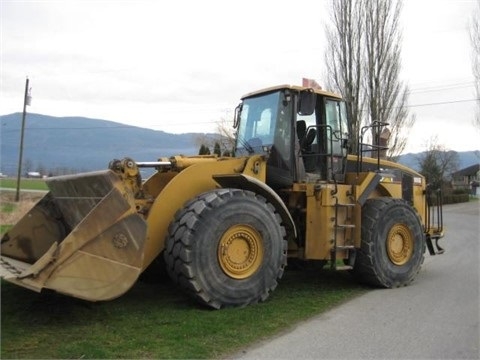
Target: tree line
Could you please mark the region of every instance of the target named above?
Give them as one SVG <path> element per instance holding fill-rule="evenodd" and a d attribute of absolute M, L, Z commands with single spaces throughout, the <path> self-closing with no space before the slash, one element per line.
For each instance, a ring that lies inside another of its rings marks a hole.
<path fill-rule="evenodd" d="M 220 157 L 221 156 L 225 156 L 227 157 L 232 156 L 232 151 L 228 149 L 223 149 L 223 152 L 219 142 L 215 142 L 213 146 L 213 150 L 211 151 L 209 146 L 202 143 L 200 146 L 199 150 L 198 155 L 209 155 L 214 154 Z"/>

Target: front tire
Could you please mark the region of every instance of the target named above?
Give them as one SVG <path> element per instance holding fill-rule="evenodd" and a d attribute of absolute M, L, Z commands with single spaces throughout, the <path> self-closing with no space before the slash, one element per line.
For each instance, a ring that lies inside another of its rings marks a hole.
<path fill-rule="evenodd" d="M 426 244 L 421 221 L 415 209 L 402 199 L 380 198 L 367 200 L 362 210 L 361 248 L 358 250 L 353 273 L 361 282 L 378 287 L 393 288 L 408 285 L 414 280 L 419 271 L 424 260 L 424 255 Z"/>
<path fill-rule="evenodd" d="M 165 260 L 170 277 L 188 294 L 206 305 L 215 308 L 244 306 L 266 300 L 270 292 L 276 288 L 278 279 L 282 278 L 287 257 L 287 245 L 285 228 L 281 224 L 281 218 L 272 205 L 264 198 L 252 192 L 238 189 L 218 189 L 202 194 L 186 204 L 185 208 L 178 212 L 169 228 L 169 234 L 166 240 Z"/>

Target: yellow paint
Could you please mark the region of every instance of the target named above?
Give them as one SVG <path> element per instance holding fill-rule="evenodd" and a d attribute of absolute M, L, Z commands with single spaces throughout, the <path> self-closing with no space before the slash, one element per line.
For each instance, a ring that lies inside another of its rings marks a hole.
<path fill-rule="evenodd" d="M 184 164 L 188 162 L 189 166 L 181 171 L 173 177 L 171 174 L 157 175 L 160 182 L 165 176 L 170 179 L 163 188 L 155 199 L 149 211 L 147 219 L 148 227 L 145 248 L 145 255 L 143 267 L 146 268 L 156 257 L 163 250 L 165 239 L 168 233 L 168 227 L 173 220 L 176 212 L 182 209 L 187 202 L 202 193 L 220 187 L 212 178 L 213 175 L 243 173 L 256 178 L 264 182 L 266 174 L 266 165 L 263 156 L 253 156 L 249 158 L 225 158 L 214 161 L 203 161 L 192 164 L 189 160 L 185 160 Z"/>

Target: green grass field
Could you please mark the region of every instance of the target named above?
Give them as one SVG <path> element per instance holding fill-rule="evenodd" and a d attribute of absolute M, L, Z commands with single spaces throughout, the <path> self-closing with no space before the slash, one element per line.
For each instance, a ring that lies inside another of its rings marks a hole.
<path fill-rule="evenodd" d="M 1 347 L 0 358 L 11 359 L 49 358 L 53 359 L 76 358 L 94 359 L 128 358 L 161 359 L 210 358 L 224 358 L 255 342 L 275 335 L 310 317 L 323 312 L 370 290 L 359 285 L 346 273 L 312 269 L 301 271 L 288 269 L 277 288 L 266 302 L 240 309 L 211 310 L 201 306 L 184 295 L 168 280 L 158 283 L 138 281 L 132 289 L 120 298 L 108 302 L 92 303 L 52 293 L 36 293 L 1 280 Z M 8 192 L 9 202 L 2 202 L 0 212 L 6 218 L 22 204 L 11 202 L 12 192 Z M 22 180 L 22 189 L 47 189 L 43 180 L 26 180 Z M 16 187 L 15 180 L 1 179 L 0 187 Z M 0 228 L 3 233 L 13 224 L 3 221 Z"/>
<path fill-rule="evenodd" d="M 91 303 L 55 294 L 40 294 L 3 282 L 2 287 L 1 358 L 94 358 L 98 359 L 115 358 L 181 358 L 223 358 L 255 342 L 272 336 L 295 325 L 299 322 L 363 293 L 368 290 L 359 285 L 346 273 L 327 271 L 296 271 L 290 270 L 266 302 L 239 309 L 211 310 L 201 306 L 189 299 L 168 281 L 157 283 L 138 282 L 128 293 L 113 301 L 97 303 Z"/>
<path fill-rule="evenodd" d="M 20 181 L 20 189 L 31 190 L 48 190 L 48 188 L 44 180 L 42 179 L 30 179 L 22 178 Z M 0 181 L 0 188 L 11 188 L 16 189 L 17 185 L 17 181 L 16 179 L 8 178 L 1 178 Z"/>

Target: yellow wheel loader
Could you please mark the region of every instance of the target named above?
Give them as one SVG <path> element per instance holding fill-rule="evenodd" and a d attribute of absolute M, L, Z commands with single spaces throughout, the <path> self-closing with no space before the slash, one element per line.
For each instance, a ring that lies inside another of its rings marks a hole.
<path fill-rule="evenodd" d="M 427 247 L 431 255 L 444 252 L 438 243 L 444 232 L 440 196 L 431 196 L 424 177 L 411 169 L 383 159 L 386 148 L 364 144 L 363 135 L 371 132 L 379 134 L 386 124 L 376 122 L 362 129 L 354 154 L 345 104 L 339 96 L 325 91 L 296 86 L 282 85 L 246 94 L 235 112 L 236 143 L 233 157 L 203 156 L 175 156 L 150 162 L 136 162 L 129 158 L 111 161 L 107 170 L 46 179 L 50 191 L 1 239 L 1 275 L 7 281 L 38 292 L 47 289 L 78 298 L 94 301 L 114 299 L 129 290 L 153 261 L 163 259 L 169 275 L 184 291 L 202 303 L 214 308 L 243 306 L 265 300 L 276 287 L 289 261 L 329 263 L 332 268 L 349 270 L 359 281 L 375 286 L 391 288 L 409 284 L 419 272 Z M 143 182 L 140 176 L 141 167 L 155 168 L 154 174 Z"/>

